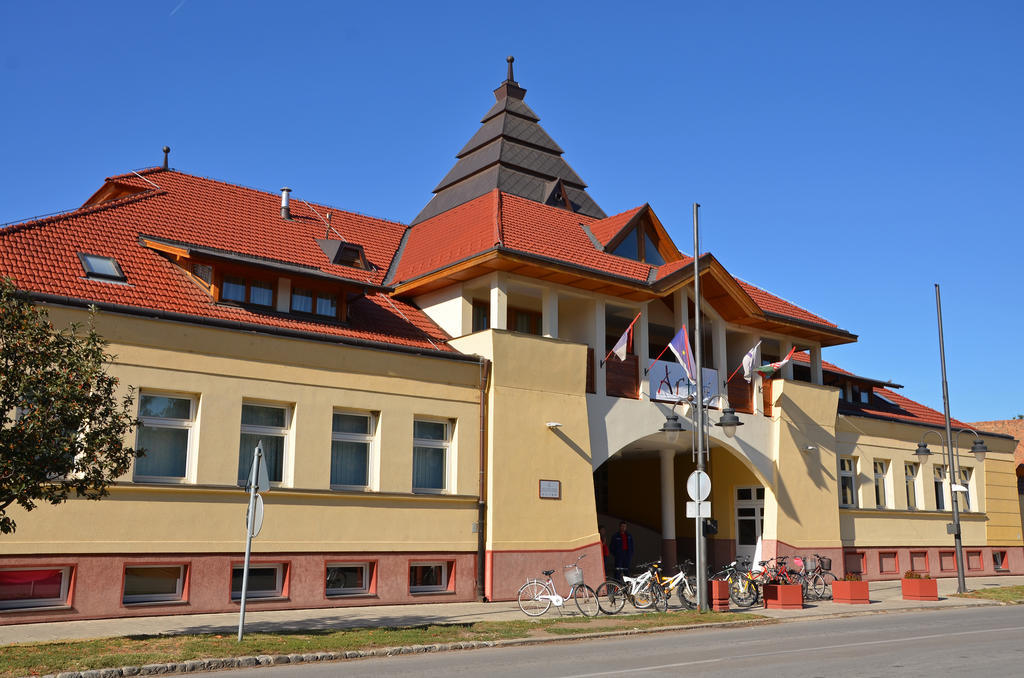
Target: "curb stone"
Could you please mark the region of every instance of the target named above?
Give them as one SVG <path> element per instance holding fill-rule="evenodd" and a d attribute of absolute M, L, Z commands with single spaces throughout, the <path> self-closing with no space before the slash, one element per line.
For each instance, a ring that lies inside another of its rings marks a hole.
<path fill-rule="evenodd" d="M 843 613 L 796 617 L 764 617 L 754 620 L 748 620 L 641 628 L 631 628 L 600 632 L 562 635 L 549 637 L 509 639 L 493 641 L 467 641 L 424 645 L 402 646 L 333 652 L 328 651 L 302 654 L 243 656 L 231 658 L 214 658 L 155 664 L 64 672 L 46 675 L 41 678 L 129 678 L 136 676 L 165 675 L 175 673 L 189 673 L 224 669 L 320 662 L 409 654 L 430 653 L 496 647 L 511 647 L 590 639 L 679 631 L 738 627 L 785 622 L 813 621 L 880 614 L 969 608 L 981 605 L 1005 605 L 1005 603 L 994 601 L 930 608 L 901 608 L 889 610 L 853 610 Z"/>
<path fill-rule="evenodd" d="M 268 666 L 293 663 L 308 663 L 407 654 L 433 653 L 457 650 L 465 650 L 498 647 L 509 647 L 594 638 L 633 635 L 648 633 L 771 623 L 776 621 L 765 617 L 764 621 L 754 620 L 685 625 L 577 634 L 549 637 L 514 639 L 491 641 L 467 641 L 425 645 L 401 646 L 339 652 L 322 652 L 302 654 L 245 656 L 230 658 L 216 658 L 134 666 L 65 672 L 47 675 L 41 678 L 130 678 L 134 676 L 143 676 L 210 671 L 222 669 Z"/>

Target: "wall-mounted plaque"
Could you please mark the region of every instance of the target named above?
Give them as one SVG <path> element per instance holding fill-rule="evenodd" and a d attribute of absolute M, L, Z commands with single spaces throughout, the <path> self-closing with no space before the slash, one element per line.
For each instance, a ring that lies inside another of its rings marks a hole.
<path fill-rule="evenodd" d="M 543 479 L 539 481 L 539 497 L 542 499 L 552 499 L 561 500 L 561 482 L 558 480 L 545 480 Z"/>

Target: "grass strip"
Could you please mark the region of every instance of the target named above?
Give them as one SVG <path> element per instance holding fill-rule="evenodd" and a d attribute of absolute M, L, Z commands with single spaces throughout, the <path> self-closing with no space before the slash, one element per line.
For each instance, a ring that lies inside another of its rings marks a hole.
<path fill-rule="evenodd" d="M 1024 585 L 1017 585 L 983 589 L 963 594 L 956 594 L 960 597 L 986 599 L 1012 604 L 1024 604 Z"/>
<path fill-rule="evenodd" d="M 5 645 L 0 652 L 0 678 L 53 674 L 61 672 L 179 662 L 197 659 L 226 658 L 243 656 L 297 654 L 359 650 L 415 645 L 426 645 L 464 641 L 499 640 L 611 631 L 733 621 L 769 621 L 754 615 L 738 613 L 703 613 L 683 611 L 635 615 L 553 618 L 397 627 L 359 628 L 336 630 L 287 631 L 275 633 L 249 633 L 240 644 L 232 634 L 133 636 L 88 640 Z"/>

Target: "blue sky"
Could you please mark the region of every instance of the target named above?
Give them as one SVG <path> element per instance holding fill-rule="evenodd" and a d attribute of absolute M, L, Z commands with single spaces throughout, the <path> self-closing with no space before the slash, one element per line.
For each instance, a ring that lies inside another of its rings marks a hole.
<path fill-rule="evenodd" d="M 5 132 L 0 139 L 0 223 L 77 207 L 110 175 L 160 163 L 162 145 L 172 146 L 171 165 L 184 171 L 272 191 L 289 184 L 295 197 L 406 222 L 420 210 L 493 101 L 491 91 L 505 77 L 505 55 L 516 55 L 516 79 L 529 90 L 526 99 L 609 215 L 649 201 L 684 252 L 692 250 L 691 203 L 700 202 L 703 248 L 712 251 L 732 273 L 826 317 L 861 337 L 856 345 L 826 349 L 823 357 L 854 372 L 903 384 L 905 395 L 942 410 L 933 283 L 941 283 L 952 415 L 970 421 L 1024 415 L 1024 393 L 1015 371 L 1024 332 L 1020 300 L 1024 217 L 1021 160 L 1024 156 L 1023 4 L 1018 2 L 936 2 L 408 3 L 216 2 L 153 0 L 144 3 L 0 2 L 0 88 Z"/>

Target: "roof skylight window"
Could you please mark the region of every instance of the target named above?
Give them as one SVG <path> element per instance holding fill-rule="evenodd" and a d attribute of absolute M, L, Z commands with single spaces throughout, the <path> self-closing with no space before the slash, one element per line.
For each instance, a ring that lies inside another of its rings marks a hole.
<path fill-rule="evenodd" d="M 87 278 L 124 282 L 126 278 L 121 268 L 115 258 L 106 256 L 85 253 L 79 252 L 78 255 L 84 270 Z"/>

